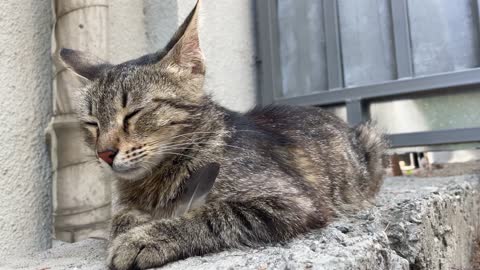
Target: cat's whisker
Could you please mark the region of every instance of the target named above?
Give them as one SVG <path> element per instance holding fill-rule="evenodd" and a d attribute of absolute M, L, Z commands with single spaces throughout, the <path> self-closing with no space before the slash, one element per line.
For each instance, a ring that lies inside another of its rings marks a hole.
<path fill-rule="evenodd" d="M 171 140 L 182 137 L 190 137 L 193 135 L 204 134 L 202 135 L 215 134 L 232 134 L 235 132 L 250 132 L 262 134 L 263 133 L 258 131 L 252 130 L 235 130 L 234 132 L 230 131 L 222 131 L 206 132 L 208 131 L 202 132 L 193 132 L 181 134 L 168 138 Z M 148 143 L 154 143 L 160 141 L 158 140 L 153 140 Z"/>
<path fill-rule="evenodd" d="M 187 146 L 194 145 L 200 146 L 201 145 L 216 146 L 227 147 L 248 151 L 249 149 L 244 148 L 237 146 L 229 145 L 229 144 L 210 142 L 197 142 L 193 141 L 193 142 L 178 144 L 163 145 L 157 146 L 161 149 L 169 149 L 169 147 Z M 201 150 L 198 148 L 190 148 L 192 149 L 196 149 Z"/>
<path fill-rule="evenodd" d="M 191 141 L 179 143 L 175 143 L 161 144 L 160 146 L 164 147 L 171 146 L 187 145 L 196 144 L 205 143 L 205 144 L 210 143 L 212 143 L 207 141 L 205 142 L 204 142 L 196 140 L 191 140 Z M 153 145 L 157 146 L 159 144 L 155 143 L 150 143 L 146 145 Z M 216 143 L 219 145 L 225 145 L 222 143 Z"/>
<path fill-rule="evenodd" d="M 204 135 L 215 134 L 225 134 L 232 133 L 229 131 L 217 131 L 213 132 L 193 132 L 181 134 L 174 136 L 168 139 L 172 140 L 177 138 L 186 137 L 190 137 L 194 135 L 198 135 L 200 134 Z"/>
<path fill-rule="evenodd" d="M 166 147 L 159 146 L 160 150 L 196 150 L 200 151 L 203 150 L 199 147 L 196 148 L 192 147 L 181 147 L 181 145 L 178 146 Z M 241 150 L 245 151 L 249 151 L 249 149 L 244 148 L 236 146 L 225 144 L 214 144 L 204 143 L 204 145 L 217 146 L 227 147 Z M 193 144 L 186 144 L 188 146 Z M 198 145 L 194 143 L 192 143 L 195 145 Z"/>

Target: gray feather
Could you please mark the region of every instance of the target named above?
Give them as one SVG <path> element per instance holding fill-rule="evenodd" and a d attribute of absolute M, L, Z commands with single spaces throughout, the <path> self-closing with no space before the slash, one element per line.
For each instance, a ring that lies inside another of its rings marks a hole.
<path fill-rule="evenodd" d="M 190 210 L 196 205 L 204 199 L 205 199 L 212 187 L 218 175 L 221 166 L 217 163 L 210 163 L 195 171 L 186 182 L 185 190 L 183 194 L 178 200 L 178 206 L 176 210 L 176 215 L 182 215 L 186 213 Z"/>

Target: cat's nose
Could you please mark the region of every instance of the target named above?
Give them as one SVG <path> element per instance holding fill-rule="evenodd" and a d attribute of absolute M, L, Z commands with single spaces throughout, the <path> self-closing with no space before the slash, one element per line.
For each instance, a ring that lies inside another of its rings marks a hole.
<path fill-rule="evenodd" d="M 112 166 L 114 159 L 118 152 L 118 149 L 108 149 L 106 150 L 101 152 L 97 152 L 98 156 L 108 164 L 111 166 Z"/>

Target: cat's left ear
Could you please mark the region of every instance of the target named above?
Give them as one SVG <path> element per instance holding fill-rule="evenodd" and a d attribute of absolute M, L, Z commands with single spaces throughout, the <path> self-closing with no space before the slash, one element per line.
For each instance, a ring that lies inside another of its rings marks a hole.
<path fill-rule="evenodd" d="M 105 69 L 111 66 L 110 64 L 95 56 L 82 52 L 70 49 L 63 48 L 60 52 L 60 57 L 65 64 L 68 66 L 77 74 L 91 81 L 95 80 L 103 71 Z"/>
<path fill-rule="evenodd" d="M 165 63 L 178 65 L 180 67 L 189 70 L 193 74 L 205 74 L 205 66 L 203 54 L 200 48 L 199 34 L 198 29 L 198 20 L 201 2 L 201 0 L 198 0 L 194 8 L 177 31 L 172 39 L 168 44 L 165 49 L 168 52 L 161 62 Z"/>

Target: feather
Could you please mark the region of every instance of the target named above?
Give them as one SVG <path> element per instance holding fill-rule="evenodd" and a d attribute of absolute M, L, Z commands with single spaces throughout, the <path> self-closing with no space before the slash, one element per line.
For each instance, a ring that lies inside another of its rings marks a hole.
<path fill-rule="evenodd" d="M 205 199 L 208 194 L 213 186 L 218 174 L 221 166 L 217 163 L 209 163 L 198 170 L 194 171 L 191 175 L 189 179 L 187 179 L 184 193 L 179 197 L 178 202 L 178 206 L 175 212 L 177 216 L 185 214 L 195 206 L 198 206 L 203 199 Z"/>

